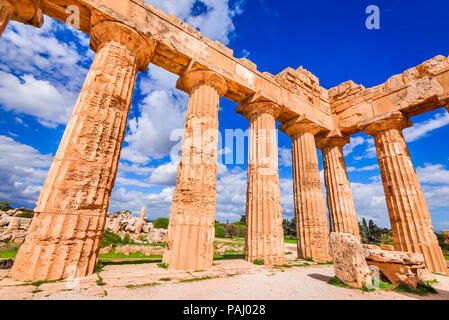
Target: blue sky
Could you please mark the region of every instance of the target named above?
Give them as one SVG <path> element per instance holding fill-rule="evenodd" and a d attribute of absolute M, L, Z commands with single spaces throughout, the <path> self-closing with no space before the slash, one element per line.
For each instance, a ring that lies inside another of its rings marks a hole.
<path fill-rule="evenodd" d="M 246 57 L 258 65 L 258 71 L 276 74 L 288 67 L 304 67 L 320 78 L 321 85 L 328 89 L 349 79 L 369 87 L 385 82 L 388 78 L 437 55 L 449 56 L 448 18 L 449 3 L 445 1 L 339 1 L 203 0 L 152 0 L 146 1 L 190 23 L 208 37 L 222 42 L 232 48 L 236 57 Z M 94 55 L 88 48 L 89 38 L 85 35 L 47 17 L 42 30 L 12 22 L 6 29 L 0 43 L 0 199 L 11 200 L 13 205 L 33 208 Z M 178 77 L 151 65 L 149 71 L 138 76 L 118 174 L 110 205 L 110 211 L 130 209 L 137 215 L 144 204 L 149 218 L 168 217 L 178 166 L 170 160 L 169 153 L 180 141 L 170 141 L 170 136 L 183 128 L 188 96 L 174 88 Z M 405 131 L 412 158 L 423 187 L 436 230 L 449 229 L 449 151 L 447 139 L 449 135 L 449 114 L 443 109 L 412 118 L 414 127 Z M 352 143 L 344 148 L 359 219 L 372 218 L 381 226 L 390 226 L 372 138 L 361 133 L 352 137 Z M 237 220 L 245 213 L 246 183 L 246 161 L 241 165 L 220 165 L 217 189 L 217 220 Z M 283 212 L 285 218 L 293 217 L 291 142 L 285 134 L 279 132 L 279 157 Z M 248 120 L 235 113 L 235 103 L 222 98 L 220 108 L 220 131 L 224 134 L 225 129 L 248 129 Z M 381 30 L 367 30 L 365 8 L 372 3 L 381 9 Z M 227 154 L 226 146 L 220 146 L 221 154 Z M 321 155 L 318 151 L 321 171 Z"/>

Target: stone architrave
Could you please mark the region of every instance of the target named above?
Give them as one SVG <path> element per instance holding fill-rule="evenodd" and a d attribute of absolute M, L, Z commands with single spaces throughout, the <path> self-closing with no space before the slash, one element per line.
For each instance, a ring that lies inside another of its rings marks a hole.
<path fill-rule="evenodd" d="M 39 28 L 43 25 L 43 16 L 42 12 L 40 8 L 40 0 L 2 0 L 0 3 L 0 37 L 11 19 L 25 24 L 29 24 Z"/>
<path fill-rule="evenodd" d="M 247 226 L 246 247 L 246 260 L 252 262 L 257 259 L 263 260 L 265 265 L 281 265 L 285 263 L 285 252 L 280 187 L 279 180 L 277 138 L 275 120 L 279 111 L 279 106 L 273 103 L 256 101 L 238 107 L 237 111 L 249 120 L 248 171 L 246 217 Z"/>
<path fill-rule="evenodd" d="M 331 229 L 332 232 L 351 233 L 361 242 L 358 222 L 352 193 L 343 152 L 343 146 L 350 142 L 349 136 L 338 136 L 326 135 L 317 137 L 317 147 L 321 149 L 323 158 L 324 170 L 324 176 Z"/>
<path fill-rule="evenodd" d="M 140 216 L 138 221 L 137 221 L 135 233 L 139 234 L 141 233 L 144 221 L 146 212 L 146 207 L 142 207 Z"/>
<path fill-rule="evenodd" d="M 361 125 L 366 133 L 374 137 L 381 175 L 385 193 L 395 245 L 397 251 L 420 253 L 424 255 L 426 266 L 430 272 L 447 273 L 447 266 L 432 225 L 430 215 L 421 186 L 412 162 L 402 130 L 412 125 L 411 121 L 403 116 L 401 112 L 393 111 L 367 121 Z"/>
<path fill-rule="evenodd" d="M 96 265 L 102 236 L 105 225 L 108 206 L 115 179 L 136 77 L 138 70 L 146 71 L 154 51 L 154 40 L 142 36 L 132 29 L 120 23 L 104 21 L 93 25 L 91 32 L 91 47 L 97 52 L 59 147 L 38 201 L 33 221 L 25 241 L 18 253 L 9 277 L 18 280 L 54 280 L 66 278 L 75 272 L 81 277 L 92 274 Z"/>
<path fill-rule="evenodd" d="M 164 255 L 163 261 L 173 270 L 202 270 L 210 268 L 213 262 L 215 212 L 216 208 L 216 198 L 218 127 L 219 98 L 227 92 L 227 83 L 222 77 L 211 71 L 203 70 L 189 70 L 178 80 L 178 87 L 190 94 L 183 139 L 181 149 L 181 159 L 178 169 L 177 183 L 174 193 L 170 215 L 169 230 L 168 250 Z"/>
<path fill-rule="evenodd" d="M 315 142 L 315 136 L 320 130 L 319 126 L 305 119 L 300 118 L 296 118 L 282 125 L 280 129 L 292 138 L 292 143 L 293 178 L 295 209 L 295 214 L 297 230 L 298 248 L 298 257 L 305 259 L 310 258 L 317 262 L 327 262 L 332 260 L 329 251 L 329 229 L 327 220 L 325 204 L 323 192 L 321 184 L 317 152 Z"/>

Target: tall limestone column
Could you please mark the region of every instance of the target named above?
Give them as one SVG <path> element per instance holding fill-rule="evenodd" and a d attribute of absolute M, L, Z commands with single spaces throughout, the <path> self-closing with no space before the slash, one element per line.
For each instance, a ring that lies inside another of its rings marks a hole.
<path fill-rule="evenodd" d="M 96 265 L 110 197 L 114 184 L 137 72 L 137 70 L 145 71 L 154 51 L 154 44 L 131 29 L 122 24 L 114 22 L 100 22 L 91 29 L 91 48 L 97 52 L 47 177 L 35 210 L 35 216 L 24 243 L 19 251 L 10 275 L 14 280 L 53 280 L 66 278 L 75 274 L 80 277 L 92 274 Z"/>
<path fill-rule="evenodd" d="M 374 137 L 379 163 L 390 219 L 396 250 L 401 251 L 420 253 L 424 255 L 426 266 L 432 272 L 447 273 L 448 269 L 432 225 L 429 211 L 403 135 L 402 130 L 412 125 L 411 121 L 403 116 L 400 112 L 395 111 L 365 122 L 362 126 L 367 134 Z"/>
<path fill-rule="evenodd" d="M 285 256 L 281 198 L 279 179 L 277 139 L 275 119 L 279 111 L 279 106 L 270 102 L 254 102 L 238 107 L 236 111 L 250 120 L 249 142 L 247 198 L 246 213 L 247 228 L 246 245 L 246 260 L 252 262 L 257 259 L 263 260 L 266 265 L 281 265 L 285 263 Z"/>
<path fill-rule="evenodd" d="M 343 152 L 343 146 L 350 142 L 349 136 L 335 135 L 318 136 L 316 140 L 317 147 L 321 149 L 323 158 L 324 170 L 324 175 L 331 230 L 333 232 L 349 233 L 354 235 L 357 239 L 361 240 L 354 202 L 350 183 L 348 177 L 346 165 Z"/>
<path fill-rule="evenodd" d="M 181 159 L 178 169 L 177 183 L 170 212 L 168 250 L 164 255 L 163 261 L 172 269 L 179 270 L 202 270 L 210 268 L 213 262 L 215 213 L 216 209 L 217 155 L 219 98 L 227 92 L 227 83 L 222 77 L 212 71 L 200 70 L 186 72 L 178 81 L 178 88 L 186 91 L 190 94 L 183 140 L 181 148 Z"/>
<path fill-rule="evenodd" d="M 14 20 L 23 23 L 32 25 L 36 27 L 41 27 L 43 23 L 43 16 L 42 12 L 40 8 L 40 0 L 0 0 L 0 37 L 8 24 L 10 20 Z"/>
<path fill-rule="evenodd" d="M 140 216 L 137 222 L 135 233 L 139 234 L 141 233 L 144 221 L 146 212 L 146 207 L 142 207 L 141 211 Z"/>
<path fill-rule="evenodd" d="M 329 229 L 327 220 L 325 204 L 323 192 L 321 184 L 317 153 L 314 136 L 320 131 L 320 127 L 306 119 L 298 118 L 281 125 L 281 130 L 292 138 L 293 183 L 294 189 L 295 215 L 297 229 L 298 249 L 298 256 L 303 259 L 310 258 L 317 262 L 327 262 L 332 260 L 329 251 Z"/>

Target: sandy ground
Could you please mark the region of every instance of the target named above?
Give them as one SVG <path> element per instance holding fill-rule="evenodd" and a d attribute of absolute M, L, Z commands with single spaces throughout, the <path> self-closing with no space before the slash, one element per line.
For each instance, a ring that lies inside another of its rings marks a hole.
<path fill-rule="evenodd" d="M 304 299 L 309 300 L 321 299 L 344 300 L 352 299 L 375 300 L 434 299 L 440 299 L 449 300 L 449 277 L 437 276 L 438 283 L 432 285 L 439 291 L 438 295 L 431 295 L 424 297 L 394 292 L 380 291 L 365 293 L 360 290 L 340 288 L 327 284 L 327 280 L 334 275 L 333 266 L 329 265 L 317 265 L 275 268 L 266 266 L 257 266 L 242 260 L 222 260 L 216 262 L 212 270 L 193 272 L 171 271 L 158 267 L 156 263 L 125 265 L 111 265 L 104 268 L 100 275 L 105 284 L 100 286 L 98 274 L 70 282 L 45 283 L 37 287 L 29 283 L 20 283 L 8 278 L 6 271 L 0 271 L 0 299 L 140 299 L 163 300 L 167 299 L 220 300 L 250 300 L 254 299 L 267 300 L 273 299 L 290 300 Z M 298 260 L 294 255 L 287 255 L 289 264 L 302 264 L 306 262 Z"/>

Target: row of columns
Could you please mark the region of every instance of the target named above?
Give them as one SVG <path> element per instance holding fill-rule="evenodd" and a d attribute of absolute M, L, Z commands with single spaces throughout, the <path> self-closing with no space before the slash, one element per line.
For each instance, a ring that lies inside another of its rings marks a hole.
<path fill-rule="evenodd" d="M 85 276 L 93 273 L 97 260 L 110 198 L 115 179 L 133 91 L 138 70 L 146 72 L 155 48 L 155 41 L 120 23 L 107 21 L 98 21 L 91 28 L 91 48 L 97 52 L 41 193 L 27 238 L 19 251 L 10 276 L 18 280 L 52 280 L 65 278 L 72 275 Z M 168 250 L 163 259 L 171 269 L 201 270 L 212 267 L 216 197 L 218 114 L 219 100 L 228 90 L 227 81 L 213 71 L 190 69 L 179 79 L 178 86 L 190 94 L 177 181 L 170 216 Z M 321 187 L 316 145 L 322 150 L 323 154 L 327 199 L 332 231 L 347 232 L 359 236 L 358 225 L 342 148 L 349 140 L 341 135 L 318 135 L 320 128 L 306 119 L 298 118 L 282 125 L 281 129 L 292 138 L 295 214 L 297 223 L 299 256 L 321 262 L 329 261 L 329 234 L 323 193 Z M 237 109 L 250 122 L 247 204 L 246 212 L 248 229 L 246 243 L 246 260 L 251 261 L 259 259 L 270 265 L 285 263 L 278 166 L 278 159 L 275 121 L 280 111 L 280 106 L 268 101 L 250 101 Z M 429 213 L 401 131 L 409 122 L 397 113 L 390 117 L 376 120 L 366 126 L 365 131 L 374 136 L 397 249 L 424 253 L 429 270 L 436 272 L 446 272 L 445 263 L 431 226 Z M 19 16 L 10 2 L 3 1 L 0 8 L 0 26 L 2 31 L 8 20 Z M 26 3 L 36 8 L 37 0 L 18 0 L 14 4 Z M 209 133 L 210 139 L 202 138 Z M 197 133 L 202 139 L 195 140 Z"/>

